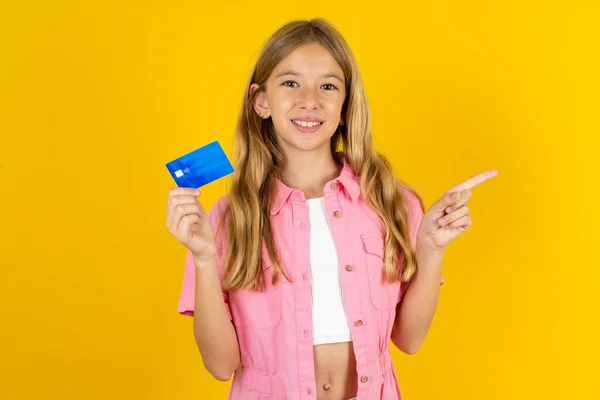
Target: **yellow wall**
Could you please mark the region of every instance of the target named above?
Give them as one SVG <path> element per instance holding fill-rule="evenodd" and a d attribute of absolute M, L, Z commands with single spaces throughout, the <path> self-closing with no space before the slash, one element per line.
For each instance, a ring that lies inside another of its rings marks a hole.
<path fill-rule="evenodd" d="M 499 176 L 474 189 L 471 205 L 474 227 L 449 246 L 444 267 L 445 283 L 433 327 L 422 349 L 414 357 L 393 352 L 403 393 L 409 400 L 600 399 L 598 327 L 600 275 L 598 257 L 600 157 L 599 10 L 579 1 L 487 1 L 367 2 L 272 2 L 24 1 L 4 2 L 0 12 L 0 399 L 225 399 L 229 384 L 216 382 L 204 371 L 192 334 L 192 319 L 176 313 L 185 255 L 184 247 L 169 235 L 164 223 L 167 192 L 174 185 L 163 163 L 217 138 L 231 155 L 232 134 L 246 78 L 262 44 L 277 27 L 291 19 L 324 16 L 342 31 L 356 54 L 373 111 L 377 147 L 392 159 L 398 175 L 421 190 L 429 206 L 450 186 L 487 169 L 498 168 Z M 207 209 L 227 188 L 224 179 L 205 188 L 203 198 Z"/>

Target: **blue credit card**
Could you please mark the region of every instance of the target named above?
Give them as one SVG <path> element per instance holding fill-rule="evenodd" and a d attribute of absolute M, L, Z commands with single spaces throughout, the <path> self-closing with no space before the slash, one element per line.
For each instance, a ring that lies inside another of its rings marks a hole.
<path fill-rule="evenodd" d="M 178 187 L 198 188 L 229 174 L 234 171 L 232 166 L 218 141 L 214 141 L 167 163 L 166 166 Z"/>

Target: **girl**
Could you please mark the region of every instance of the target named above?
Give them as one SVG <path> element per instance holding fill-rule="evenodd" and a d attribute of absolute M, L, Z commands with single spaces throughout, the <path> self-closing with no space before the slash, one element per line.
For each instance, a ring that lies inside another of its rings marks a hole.
<path fill-rule="evenodd" d="M 416 352 L 425 338 L 436 309 L 444 250 L 449 242 L 472 225 L 466 202 L 471 196 L 470 188 L 496 174 L 494 170 L 480 174 L 448 190 L 425 214 L 420 194 L 396 178 L 389 162 L 374 149 L 371 133 L 371 117 L 360 74 L 352 53 L 342 36 L 324 19 L 290 22 L 276 31 L 263 48 L 246 87 L 236 133 L 238 159 L 229 194 L 220 198 L 207 214 L 198 200 L 199 192 L 190 188 L 176 188 L 169 191 L 167 218 L 168 231 L 188 248 L 179 313 L 194 316 L 194 335 L 206 369 L 217 379 L 227 381 L 235 371 L 229 400 L 346 400 L 401 399 L 398 383 L 390 355 L 389 341 L 408 355 Z"/>

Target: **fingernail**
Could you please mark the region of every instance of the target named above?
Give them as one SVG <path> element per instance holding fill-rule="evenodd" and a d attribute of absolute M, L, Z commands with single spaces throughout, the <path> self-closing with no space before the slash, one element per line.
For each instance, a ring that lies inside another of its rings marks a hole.
<path fill-rule="evenodd" d="M 197 197 L 200 193 L 199 190 L 195 190 L 194 193 Z"/>
<path fill-rule="evenodd" d="M 446 213 L 450 213 L 452 211 L 452 207 L 447 207 L 445 211 Z"/>

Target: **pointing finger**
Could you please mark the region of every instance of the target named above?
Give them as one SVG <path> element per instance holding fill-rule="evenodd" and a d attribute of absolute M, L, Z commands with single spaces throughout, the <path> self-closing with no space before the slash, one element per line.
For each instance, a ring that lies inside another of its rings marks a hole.
<path fill-rule="evenodd" d="M 466 189 L 470 189 L 481 183 L 494 177 L 498 174 L 498 170 L 488 170 L 488 171 L 481 173 L 470 178 L 448 189 L 446 193 L 451 193 L 464 190 Z"/>

